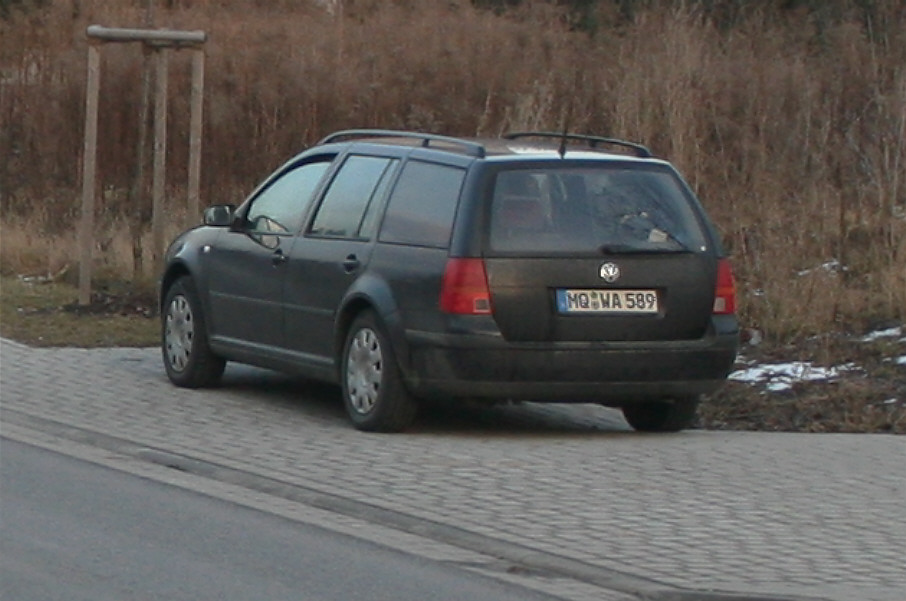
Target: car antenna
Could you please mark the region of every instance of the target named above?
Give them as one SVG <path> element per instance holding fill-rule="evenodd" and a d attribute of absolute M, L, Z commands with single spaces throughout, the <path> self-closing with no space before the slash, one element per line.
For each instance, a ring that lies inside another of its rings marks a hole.
<path fill-rule="evenodd" d="M 569 134 L 569 128 L 575 103 L 576 93 L 578 86 L 579 72 L 574 71 L 573 92 L 566 107 L 566 111 L 563 122 L 563 132 L 560 145 L 558 151 L 562 160 L 565 156 Z"/>
<path fill-rule="evenodd" d="M 566 115 L 564 119 L 563 127 L 563 131 L 560 144 L 558 151 L 561 159 L 565 158 L 565 153 L 566 153 L 569 130 L 569 125 L 572 109 L 572 103 L 569 104 Z"/>

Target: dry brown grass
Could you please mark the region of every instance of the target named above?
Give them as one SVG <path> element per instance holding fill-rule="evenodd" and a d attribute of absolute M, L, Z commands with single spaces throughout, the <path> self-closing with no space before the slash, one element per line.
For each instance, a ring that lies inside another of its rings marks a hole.
<path fill-rule="evenodd" d="M 896 0 L 826 2 L 821 9 L 780 10 L 780 3 L 722 3 L 757 8 L 717 17 L 700 9 L 705 3 L 638 2 L 631 15 L 618 12 L 617 3 L 599 2 L 596 35 L 571 31 L 555 5 L 537 0 L 500 16 L 466 2 L 346 0 L 343 14 L 329 14 L 311 0 L 171 0 L 156 10 L 157 25 L 209 31 L 202 199 L 204 203 L 235 202 L 275 165 L 330 131 L 357 126 L 411 128 L 460 135 L 494 135 L 514 128 L 560 129 L 568 115 L 570 128 L 642 141 L 679 166 L 716 220 L 737 268 L 743 321 L 781 342 L 841 328 L 860 329 L 875 321 L 905 319 L 906 297 L 906 8 Z M 143 2 L 135 0 L 51 0 L 47 8 L 0 22 L 0 172 L 3 229 L 2 267 L 5 272 L 53 271 L 75 254 L 72 234 L 78 206 L 87 24 L 141 26 Z M 99 248 L 110 269 L 132 278 L 129 241 L 122 232 L 135 153 L 142 55 L 138 47 L 105 48 L 99 179 L 107 192 L 100 197 Z M 170 154 L 172 228 L 178 228 L 187 163 L 189 57 L 176 52 L 171 62 Z M 820 268 L 835 259 L 838 268 Z"/>
<path fill-rule="evenodd" d="M 128 291 L 99 286 L 93 294 L 91 307 L 87 309 L 77 304 L 77 288 L 62 281 L 49 281 L 44 278 L 17 278 L 0 276 L 0 336 L 35 346 L 111 347 L 116 346 L 153 346 L 159 343 L 160 322 L 155 317 L 155 299 L 153 289 L 131 287 Z"/>

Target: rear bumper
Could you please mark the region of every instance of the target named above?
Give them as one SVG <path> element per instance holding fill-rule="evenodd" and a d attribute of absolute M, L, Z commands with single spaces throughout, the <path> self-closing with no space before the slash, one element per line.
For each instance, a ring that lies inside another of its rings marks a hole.
<path fill-rule="evenodd" d="M 734 362 L 738 345 L 736 331 L 695 341 L 626 343 L 509 343 L 497 337 L 466 335 L 438 335 L 408 332 L 409 358 L 406 379 L 411 392 L 420 396 L 456 398 L 463 397 L 496 400 L 528 400 L 552 402 L 594 402 L 615 405 L 636 400 L 705 394 L 716 390 L 725 380 Z"/>

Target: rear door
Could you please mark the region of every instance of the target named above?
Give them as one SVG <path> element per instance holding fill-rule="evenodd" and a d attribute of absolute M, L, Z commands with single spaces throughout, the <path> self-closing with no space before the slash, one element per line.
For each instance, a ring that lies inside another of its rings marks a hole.
<path fill-rule="evenodd" d="M 505 338 L 514 341 L 633 341 L 700 339 L 709 324 L 712 309 L 716 268 L 715 256 L 691 193 L 667 165 L 623 162 L 600 162 L 583 166 L 532 167 L 498 173 L 490 206 L 490 225 L 485 259 L 495 318 Z"/>
<path fill-rule="evenodd" d="M 344 161 L 329 184 L 308 228 L 294 243 L 289 257 L 287 278 L 284 285 L 286 332 L 285 347 L 308 356 L 308 360 L 323 363 L 332 360 L 334 325 L 339 305 L 352 283 L 362 274 L 369 262 L 373 246 L 372 242 L 383 200 L 397 170 L 400 159 L 351 153 Z"/>

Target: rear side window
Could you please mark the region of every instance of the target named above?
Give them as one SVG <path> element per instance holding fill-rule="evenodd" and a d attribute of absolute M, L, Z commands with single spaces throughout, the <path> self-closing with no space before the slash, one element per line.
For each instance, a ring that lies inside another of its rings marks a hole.
<path fill-rule="evenodd" d="M 491 206 L 490 247 L 496 251 L 531 253 L 536 252 L 588 253 L 593 252 L 681 252 L 702 250 L 705 245 L 705 236 L 683 185 L 671 171 L 658 168 L 612 165 L 584 168 L 561 168 L 504 171 L 497 174 Z"/>
<path fill-rule="evenodd" d="M 397 160 L 379 157 L 363 156 L 350 156 L 341 167 L 327 190 L 309 231 L 313 235 L 344 238 L 367 238 L 373 229 L 375 209 L 384 193 Z"/>
<path fill-rule="evenodd" d="M 384 242 L 443 248 L 448 246 L 465 171 L 459 168 L 410 160 L 404 167 L 389 200 L 379 239 Z"/>

